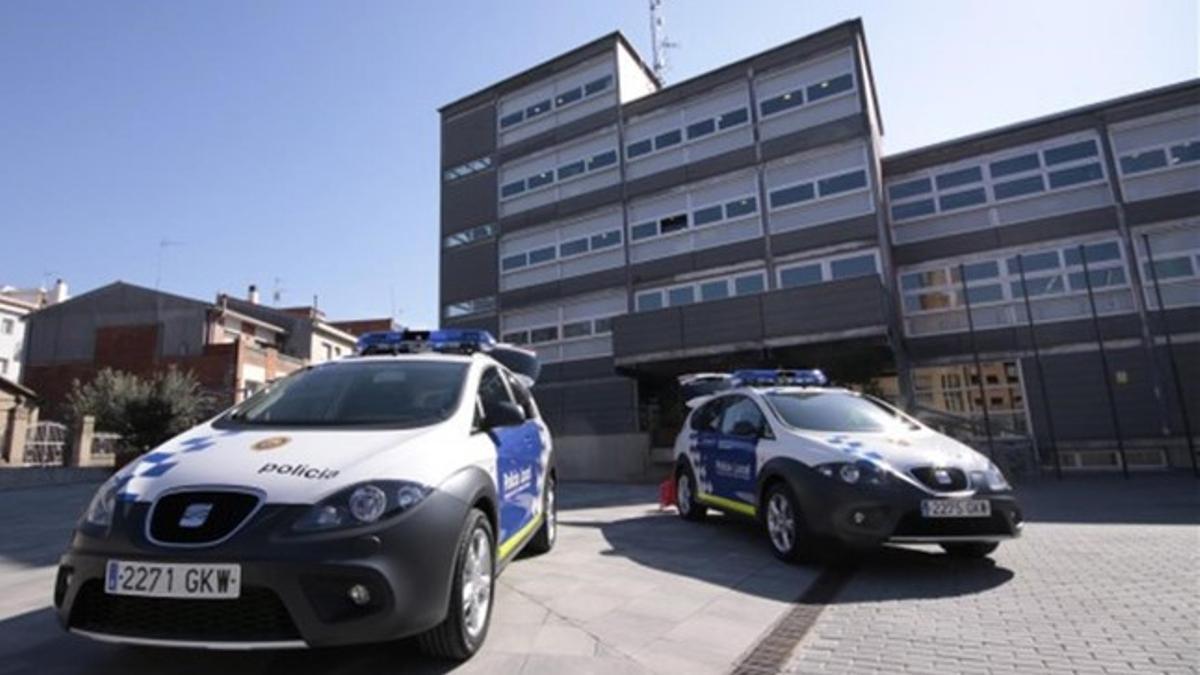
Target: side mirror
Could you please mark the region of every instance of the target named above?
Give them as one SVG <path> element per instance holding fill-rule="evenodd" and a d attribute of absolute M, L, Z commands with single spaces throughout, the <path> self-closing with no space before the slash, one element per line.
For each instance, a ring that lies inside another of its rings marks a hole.
<path fill-rule="evenodd" d="M 732 431 L 734 435 L 746 437 L 757 437 L 761 435 L 762 431 L 757 425 L 747 420 L 740 420 L 735 423 Z"/>
<path fill-rule="evenodd" d="M 505 401 L 485 404 L 484 411 L 483 428 L 488 429 L 501 427 L 516 426 L 524 423 L 526 418 L 523 410 L 513 402 Z"/>

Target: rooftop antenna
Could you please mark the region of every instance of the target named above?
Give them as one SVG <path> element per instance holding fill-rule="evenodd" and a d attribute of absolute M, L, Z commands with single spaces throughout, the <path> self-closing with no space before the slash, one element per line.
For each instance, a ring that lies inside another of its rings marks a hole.
<path fill-rule="evenodd" d="M 170 247 L 183 246 L 183 242 L 166 239 L 165 238 L 160 240 L 158 247 L 157 269 L 154 289 L 159 291 L 160 287 L 164 260 L 166 249 Z"/>
<path fill-rule="evenodd" d="M 277 306 L 281 303 L 284 291 L 286 290 L 281 285 L 282 279 L 278 277 L 274 277 L 273 282 L 272 300 L 273 304 Z"/>
<path fill-rule="evenodd" d="M 666 50 L 679 47 L 679 44 L 668 39 L 665 33 L 664 19 L 662 13 L 663 0 L 649 0 L 651 27 L 653 70 L 660 83 L 665 84 L 668 67 L 666 55 Z"/>

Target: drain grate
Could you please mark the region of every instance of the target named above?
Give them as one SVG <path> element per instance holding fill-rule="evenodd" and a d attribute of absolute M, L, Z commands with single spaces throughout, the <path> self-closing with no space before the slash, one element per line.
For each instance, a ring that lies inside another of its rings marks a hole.
<path fill-rule="evenodd" d="M 782 670 L 792 652 L 813 626 L 827 604 L 834 599 L 853 574 L 852 567 L 830 567 L 822 572 L 796 601 L 796 606 L 789 610 L 762 639 L 747 652 L 731 671 L 733 675 L 776 675 Z"/>

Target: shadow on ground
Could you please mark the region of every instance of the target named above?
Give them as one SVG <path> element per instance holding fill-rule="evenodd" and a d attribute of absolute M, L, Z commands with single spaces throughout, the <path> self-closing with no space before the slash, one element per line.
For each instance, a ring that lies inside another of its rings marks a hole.
<path fill-rule="evenodd" d="M 1116 474 L 1064 474 L 1063 480 L 1057 480 L 1051 475 L 1018 485 L 1017 492 L 1027 521 L 1040 522 L 1128 524 L 1200 524 L 1200 481 L 1189 472 L 1176 471 L 1168 473 L 1132 473 L 1128 479 Z"/>

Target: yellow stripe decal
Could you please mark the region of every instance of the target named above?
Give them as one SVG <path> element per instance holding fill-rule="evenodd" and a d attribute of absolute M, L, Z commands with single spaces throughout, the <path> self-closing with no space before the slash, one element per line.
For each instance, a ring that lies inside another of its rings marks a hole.
<path fill-rule="evenodd" d="M 705 502 L 715 507 L 752 516 L 756 515 L 756 510 L 754 506 L 746 503 L 713 495 L 701 493 L 697 493 L 696 498 L 700 501 Z"/>
<path fill-rule="evenodd" d="M 543 517 L 540 513 L 538 516 L 500 544 L 498 551 L 499 558 L 505 558 L 521 543 L 536 531 L 537 527 L 542 523 Z"/>

